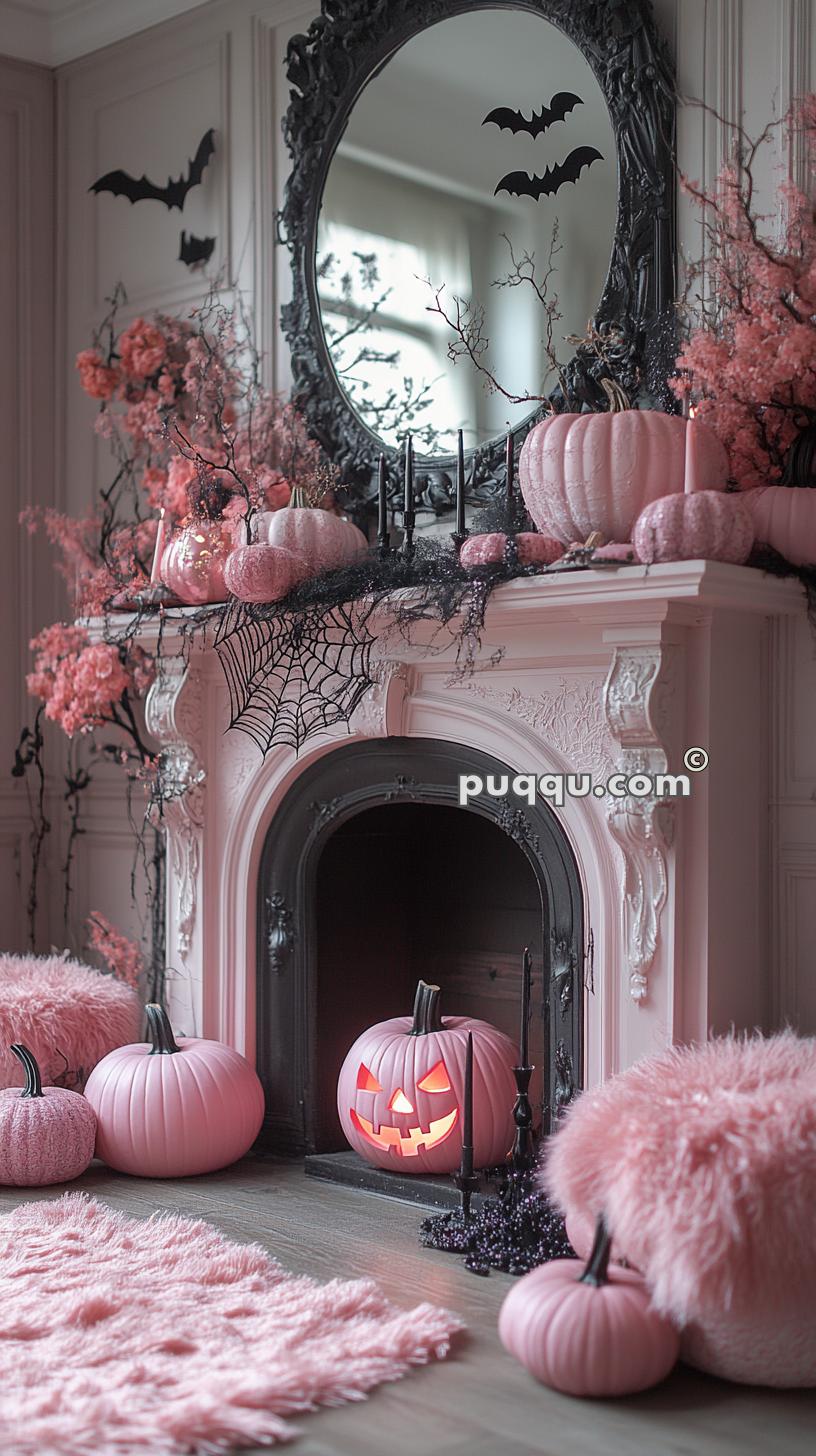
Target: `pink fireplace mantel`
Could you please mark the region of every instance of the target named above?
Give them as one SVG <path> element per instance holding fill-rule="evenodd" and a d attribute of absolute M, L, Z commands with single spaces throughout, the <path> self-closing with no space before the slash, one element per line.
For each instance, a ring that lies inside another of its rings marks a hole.
<path fill-rule="evenodd" d="M 469 748 L 481 749 L 517 772 L 591 773 L 595 782 L 614 772 L 682 773 L 684 751 L 697 746 L 709 753 L 709 768 L 692 775 L 689 798 L 570 798 L 556 812 L 579 864 L 585 907 L 584 943 L 594 948 L 593 990 L 585 999 L 583 1083 L 591 1084 L 670 1042 L 705 1036 L 710 1028 L 762 1026 L 768 1019 L 767 945 L 770 894 L 769 749 L 766 653 L 770 619 L 803 610 L 801 586 L 744 568 L 696 561 L 647 568 L 598 569 L 520 580 L 497 589 L 489 604 L 482 657 L 503 646 L 500 664 L 451 683 L 452 653 L 423 653 L 426 629 L 416 629 L 410 645 L 391 646 L 376 662 L 376 682 L 353 715 L 351 738 L 423 737 L 461 745 L 462 772 L 467 773 Z M 289 748 L 274 748 L 264 760 L 253 742 L 228 724 L 227 692 L 216 653 L 199 637 L 185 653 L 178 633 L 182 610 L 166 618 L 159 674 L 147 701 L 147 725 L 161 747 L 164 775 L 178 791 L 167 807 L 169 1006 L 178 1031 L 222 1038 L 254 1059 L 256 886 L 261 848 L 281 800 L 307 766 L 350 740 L 345 726 L 310 740 L 298 758 Z"/>

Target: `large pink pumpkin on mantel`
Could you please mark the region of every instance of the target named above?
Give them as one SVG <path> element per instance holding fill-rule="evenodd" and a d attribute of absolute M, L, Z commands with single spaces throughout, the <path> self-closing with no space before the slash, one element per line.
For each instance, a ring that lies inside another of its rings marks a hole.
<path fill-rule="evenodd" d="M 309 574 L 313 575 L 357 562 L 364 557 L 368 549 L 368 542 L 362 532 L 349 521 L 329 511 L 307 505 L 303 490 L 298 487 L 292 491 L 290 505 L 274 511 L 260 513 L 257 522 L 258 539 L 271 545 L 285 548 L 304 560 Z"/>
<path fill-rule="evenodd" d="M 751 513 L 757 540 L 766 543 L 792 564 L 802 566 L 816 564 L 816 489 L 808 487 L 789 487 L 774 485 L 752 489 L 743 493 L 742 498 Z"/>
<path fill-rule="evenodd" d="M 689 425 L 694 431 L 694 476 L 702 488 L 724 490 L 728 476 L 728 457 L 715 433 L 699 420 L 689 421 L 676 416 L 650 410 L 612 409 L 607 412 L 556 415 L 539 422 L 525 438 L 519 461 L 519 476 L 524 502 L 539 531 L 566 544 L 587 539 L 595 530 L 611 541 L 630 541 L 634 523 L 646 505 L 660 497 L 684 491 L 686 480 L 686 436 Z"/>
<path fill-rule="evenodd" d="M 119 1172 L 148 1177 L 181 1177 L 211 1172 L 231 1164 L 247 1152 L 261 1128 L 265 1097 L 258 1077 L 246 1059 L 230 1047 L 216 1041 L 193 1038 L 175 1039 L 165 1012 L 158 1004 L 145 1007 L 151 1041 L 116 1049 L 97 1064 L 86 1085 L 85 1097 L 97 1114 L 97 1156 Z"/>
<path fill-rule="evenodd" d="M 517 1059 L 516 1049 L 507 1036 L 486 1022 L 466 1017 L 439 1017 L 439 987 L 419 982 L 412 1016 L 397 1017 L 370 1027 L 355 1041 L 342 1066 L 338 1082 L 338 1110 L 343 1130 L 352 1148 L 373 1165 L 406 1173 L 448 1174 L 459 1168 L 461 1158 L 462 1118 L 468 1033 L 473 1034 L 473 1138 L 475 1167 L 494 1166 L 504 1161 L 513 1141 L 512 1109 L 516 1093 L 512 1069 Z"/>
<path fill-rule="evenodd" d="M 641 1276 L 630 1268 L 608 1269 L 611 1241 L 601 1221 L 585 1268 L 573 1260 L 556 1260 L 539 1267 L 524 1276 L 505 1298 L 499 1317 L 499 1336 L 506 1350 L 544 1385 L 573 1396 L 603 1398 L 623 1396 L 651 1388 L 667 1376 L 679 1356 L 679 1338 L 671 1324 L 652 1309 L 649 1292 Z"/>
<path fill-rule="evenodd" d="M 753 521 L 743 493 L 723 493 L 716 491 L 701 491 L 688 495 L 667 496 L 647 506 L 636 522 L 633 535 L 633 544 L 640 561 L 646 564 L 697 559 L 743 564 L 749 556 L 755 537 Z"/>
<path fill-rule="evenodd" d="M 201 519 L 192 522 L 181 530 L 169 543 L 162 556 L 160 574 L 165 586 L 182 602 L 189 605 L 201 605 L 226 601 L 228 594 L 224 576 L 226 562 L 235 545 L 233 525 L 229 522 Z"/>

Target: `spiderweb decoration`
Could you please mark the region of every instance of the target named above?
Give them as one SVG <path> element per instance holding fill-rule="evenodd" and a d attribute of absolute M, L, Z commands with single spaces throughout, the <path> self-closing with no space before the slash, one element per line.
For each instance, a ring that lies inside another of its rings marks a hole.
<path fill-rule="evenodd" d="M 352 603 L 317 607 L 303 613 L 282 612 L 264 617 L 243 604 L 233 603 L 219 620 L 214 645 L 227 681 L 230 703 L 230 726 L 249 735 L 264 755 L 274 746 L 287 745 L 297 753 L 310 736 L 348 721 L 374 681 L 371 671 L 371 650 L 375 639 L 367 626 L 372 604 Z"/>

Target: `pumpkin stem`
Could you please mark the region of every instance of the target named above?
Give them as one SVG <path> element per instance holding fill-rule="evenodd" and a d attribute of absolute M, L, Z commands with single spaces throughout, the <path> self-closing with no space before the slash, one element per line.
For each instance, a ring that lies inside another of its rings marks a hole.
<path fill-rule="evenodd" d="M 37 1061 L 31 1051 L 22 1044 L 15 1043 L 10 1045 L 10 1050 L 23 1065 L 26 1076 L 25 1086 L 20 1094 L 22 1098 L 44 1097 L 40 1071 Z"/>
<path fill-rule="evenodd" d="M 178 1053 L 181 1049 L 175 1041 L 169 1020 L 163 1007 L 156 1003 L 149 1003 L 145 1007 L 149 1036 L 152 1044 L 149 1055 Z"/>
<path fill-rule="evenodd" d="M 306 508 L 308 505 L 305 489 L 301 486 L 294 486 L 291 491 L 289 506 L 293 508 Z"/>
<path fill-rule="evenodd" d="M 597 1219 L 595 1235 L 593 1245 L 585 1267 L 577 1282 L 586 1283 L 596 1287 L 601 1287 L 608 1282 L 607 1273 L 611 1250 L 612 1238 L 607 1228 L 603 1214 L 599 1214 Z"/>
<path fill-rule="evenodd" d="M 441 993 L 439 986 L 426 983 L 421 979 L 417 986 L 413 1010 L 413 1022 L 409 1035 L 418 1036 L 443 1030 L 439 1007 Z"/>
<path fill-rule="evenodd" d="M 631 408 L 629 397 L 617 381 L 607 378 L 602 378 L 599 382 L 609 402 L 609 413 L 622 412 Z"/>

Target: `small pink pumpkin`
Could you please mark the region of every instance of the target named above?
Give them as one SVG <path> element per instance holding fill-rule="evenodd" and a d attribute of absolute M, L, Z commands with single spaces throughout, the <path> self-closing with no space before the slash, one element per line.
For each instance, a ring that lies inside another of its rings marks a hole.
<path fill-rule="evenodd" d="M 637 519 L 633 535 L 633 544 L 641 562 L 648 563 L 701 559 L 742 564 L 748 559 L 754 540 L 754 525 L 743 494 L 700 491 L 692 494 L 666 496 L 648 505 Z"/>
<path fill-rule="evenodd" d="M 633 1394 L 658 1384 L 672 1370 L 679 1353 L 679 1337 L 671 1325 L 651 1308 L 649 1292 L 640 1275 L 627 1268 L 608 1269 L 611 1241 L 601 1219 L 584 1272 L 579 1272 L 575 1260 L 557 1260 L 541 1266 L 524 1276 L 505 1298 L 499 1317 L 499 1335 L 504 1346 L 539 1382 L 572 1396 L 604 1398 Z"/>
<path fill-rule="evenodd" d="M 148 1177 L 180 1177 L 211 1172 L 231 1164 L 247 1152 L 262 1126 L 265 1099 L 259 1079 L 247 1060 L 233 1049 L 217 1041 L 193 1038 L 175 1040 L 166 1013 L 159 1005 L 150 1004 L 145 1008 L 151 1042 L 116 1049 L 97 1064 L 86 1085 L 85 1096 L 97 1114 L 97 1155 L 116 1171 Z"/>
<path fill-rule="evenodd" d="M 326 510 L 307 506 L 303 489 L 295 488 L 292 492 L 290 505 L 277 510 L 260 513 L 257 526 L 259 540 L 287 549 L 305 562 L 309 573 L 313 575 L 356 562 L 364 557 L 368 549 L 368 542 L 362 532 L 349 521 Z"/>
<path fill-rule="evenodd" d="M 477 1167 L 495 1166 L 504 1160 L 513 1142 L 512 1110 L 516 1087 L 512 1071 L 517 1050 L 507 1036 L 486 1022 L 466 1017 L 440 1018 L 439 987 L 419 982 L 412 1016 L 398 1017 L 372 1026 L 356 1040 L 343 1063 L 338 1082 L 338 1110 L 343 1130 L 352 1148 L 373 1165 L 406 1173 L 450 1174 L 459 1167 L 461 1156 L 461 1125 L 468 1033 L 473 1033 L 473 1120 L 474 1160 Z"/>
<path fill-rule="evenodd" d="M 17 1087 L 0 1090 L 0 1185 L 19 1187 L 40 1186 L 69 1181 L 81 1175 L 89 1165 L 93 1156 L 96 1131 L 96 1118 L 92 1107 L 84 1097 L 73 1091 L 51 1086 L 43 1088 L 38 1065 L 32 1053 L 19 1042 L 9 1047 L 22 1064 L 25 1072 L 25 1084 L 21 1092 Z"/>
<path fill-rule="evenodd" d="M 686 434 L 690 422 L 695 433 L 695 477 L 712 490 L 724 489 L 729 474 L 726 451 L 713 431 L 700 421 L 688 421 L 676 416 L 648 410 L 615 409 L 600 413 L 567 413 L 548 417 L 533 428 L 524 441 L 518 466 L 522 495 L 538 531 L 565 543 L 584 541 L 597 530 L 609 541 L 629 541 L 634 523 L 646 505 L 659 497 L 684 491 L 686 480 Z"/>
<path fill-rule="evenodd" d="M 224 568 L 235 543 L 232 525 L 227 521 L 195 520 L 178 532 L 165 549 L 161 561 L 161 578 L 167 588 L 182 602 L 189 605 L 199 605 L 226 601 L 228 595 L 224 577 Z"/>
<path fill-rule="evenodd" d="M 460 548 L 459 559 L 462 566 L 468 568 L 504 562 L 508 537 L 500 531 L 470 536 Z M 535 564 L 548 565 L 560 558 L 565 552 L 561 543 L 535 532 L 521 532 L 514 535 L 519 563 L 524 566 Z"/>
<path fill-rule="evenodd" d="M 285 548 L 259 542 L 239 547 L 232 551 L 225 564 L 224 575 L 227 588 L 238 600 L 251 603 L 264 603 L 276 601 L 283 597 L 307 575 L 307 568 L 303 560 Z"/>
<path fill-rule="evenodd" d="M 765 542 L 792 564 L 802 566 L 816 564 L 816 488 L 772 486 L 754 488 L 743 493 L 742 498 L 751 513 L 757 540 Z"/>

